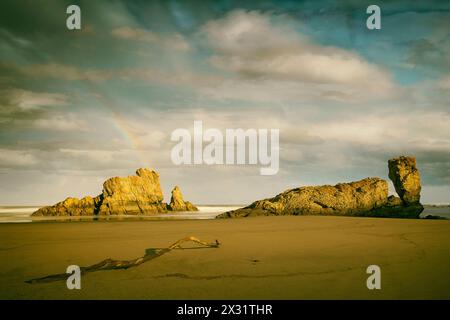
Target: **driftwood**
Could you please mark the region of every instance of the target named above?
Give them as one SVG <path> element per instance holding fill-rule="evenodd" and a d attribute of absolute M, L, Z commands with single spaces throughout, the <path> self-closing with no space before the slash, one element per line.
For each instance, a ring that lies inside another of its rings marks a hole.
<path fill-rule="evenodd" d="M 126 269 L 137 266 L 161 256 L 175 249 L 184 249 L 180 246 L 186 242 L 193 242 L 201 245 L 206 248 L 216 248 L 220 246 L 220 244 L 218 240 L 212 243 L 208 243 L 192 236 L 178 240 L 167 248 L 154 249 L 149 252 L 147 251 L 144 256 L 131 260 L 114 260 L 109 258 L 90 266 L 84 267 L 80 267 L 81 274 L 85 274 L 91 272 L 106 270 Z M 71 274 L 64 273 L 60 274 L 50 275 L 45 277 L 28 280 L 25 282 L 30 283 L 43 283 L 64 280 L 66 280 Z"/>

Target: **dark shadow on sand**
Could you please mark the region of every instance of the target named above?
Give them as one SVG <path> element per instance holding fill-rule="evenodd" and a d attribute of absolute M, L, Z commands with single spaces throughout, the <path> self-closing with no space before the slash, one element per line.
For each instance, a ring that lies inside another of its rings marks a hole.
<path fill-rule="evenodd" d="M 208 243 L 191 236 L 183 239 L 179 240 L 167 248 L 151 248 L 145 249 L 145 256 L 130 260 L 114 260 L 109 258 L 90 266 L 84 267 L 80 267 L 81 275 L 91 272 L 106 270 L 128 269 L 137 266 L 161 256 L 173 250 L 182 249 L 180 250 L 195 249 L 217 248 L 221 245 L 218 240 L 212 243 Z M 56 281 L 66 280 L 72 274 L 63 273 L 32 279 L 24 282 L 32 284 L 35 283 L 46 283 Z M 180 247 L 183 242 L 192 242 L 198 244 L 198 246 L 184 247 Z"/>

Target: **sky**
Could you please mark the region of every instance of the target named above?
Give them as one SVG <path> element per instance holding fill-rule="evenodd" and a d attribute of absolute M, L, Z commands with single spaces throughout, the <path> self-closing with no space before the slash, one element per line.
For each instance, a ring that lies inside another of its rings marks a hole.
<path fill-rule="evenodd" d="M 110 177 L 132 175 L 138 167 L 149 167 L 159 172 L 166 200 L 170 200 L 170 189 L 178 184 L 187 199 L 197 204 L 245 204 L 261 198 L 273 196 L 287 189 L 305 185 L 332 184 L 376 176 L 387 179 L 387 159 L 401 155 L 415 155 L 422 178 L 422 203 L 450 203 L 450 2 L 446 1 L 177 1 L 87 1 L 1 0 L 0 5 L 0 205 L 49 205 L 70 196 L 99 195 L 104 180 Z M 204 128 L 280 129 L 280 170 L 275 176 L 260 176 L 259 165 L 173 165 L 170 154 L 175 144 L 169 137 L 176 128 L 192 129 L 195 120 L 203 121 Z M 68 30 L 66 9 L 71 3 L 81 7 L 81 30 Z M 381 9 L 381 30 L 368 30 L 366 7 L 376 3 Z"/>

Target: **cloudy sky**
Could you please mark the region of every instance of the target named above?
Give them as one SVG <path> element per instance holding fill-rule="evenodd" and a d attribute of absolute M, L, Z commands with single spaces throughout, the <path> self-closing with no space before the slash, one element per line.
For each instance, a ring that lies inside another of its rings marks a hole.
<path fill-rule="evenodd" d="M 382 12 L 382 30 L 366 29 L 366 9 L 373 1 L 112 1 L 49 1 L 1 0 L 0 6 L 0 204 L 50 204 L 71 196 L 97 195 L 106 177 L 132 175 L 137 167 L 151 167 L 159 172 L 167 200 L 171 188 L 178 183 L 186 198 L 196 203 L 247 203 L 300 185 L 331 184 L 375 176 L 387 178 L 387 159 L 399 155 L 416 155 L 422 175 L 424 203 L 450 203 L 450 3 L 443 1 L 376 1 Z M 280 170 L 276 176 L 259 176 L 259 166 L 174 166 L 170 160 L 171 132 L 177 128 L 193 129 L 193 120 L 202 120 L 205 128 L 280 128 Z M 69 31 L 66 27 L 66 7 L 75 3 L 81 7 L 82 30 Z"/>

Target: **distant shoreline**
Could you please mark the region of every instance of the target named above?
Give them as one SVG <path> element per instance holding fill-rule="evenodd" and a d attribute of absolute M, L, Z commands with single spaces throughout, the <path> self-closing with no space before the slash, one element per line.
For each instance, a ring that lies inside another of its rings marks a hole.
<path fill-rule="evenodd" d="M 118 215 L 96 216 L 59 216 L 31 217 L 31 214 L 41 207 L 35 206 L 0 206 L 0 224 L 17 223 L 40 223 L 45 222 L 49 223 L 66 222 L 105 222 L 128 221 L 176 221 L 199 220 L 213 220 L 219 214 L 246 206 L 244 205 L 223 205 L 214 204 L 210 205 L 199 205 L 200 212 L 172 212 L 149 215 Z M 450 219 L 450 205 L 434 204 L 427 204 L 420 217 L 422 219 L 431 215 L 433 219 Z"/>
<path fill-rule="evenodd" d="M 45 204 L 43 205 L 0 205 L 0 209 L 9 209 L 28 208 L 39 208 L 47 206 L 49 206 L 49 204 Z M 197 204 L 198 206 L 203 207 L 243 207 L 248 205 L 248 203 L 244 204 Z M 424 207 L 450 207 L 450 203 L 448 204 L 423 204 Z"/>
<path fill-rule="evenodd" d="M 198 205 L 199 211 L 194 212 L 190 211 L 186 211 L 170 212 L 145 215 L 106 215 L 84 216 L 41 216 L 31 217 L 32 213 L 39 209 L 39 207 L 33 206 L 0 206 L 0 224 L 15 223 L 27 223 L 50 222 L 74 222 L 119 221 L 148 221 L 171 220 L 175 220 L 179 221 L 184 220 L 210 220 L 215 219 L 216 216 L 224 212 L 237 209 L 245 205 Z"/>
<path fill-rule="evenodd" d="M 4 208 L 5 209 L 24 208 L 39 208 L 47 206 L 51 205 L 50 204 L 38 205 L 19 205 L 15 204 L 17 205 L 0 205 L 0 209 Z M 248 205 L 248 203 L 244 204 L 197 204 L 198 206 L 207 207 L 240 207 Z"/>

